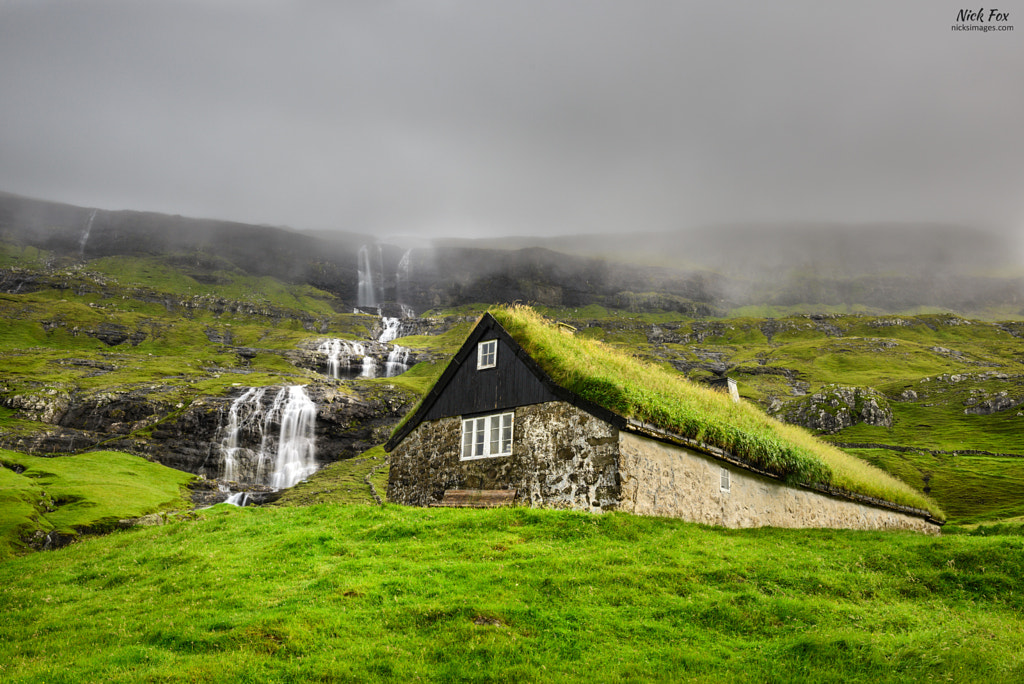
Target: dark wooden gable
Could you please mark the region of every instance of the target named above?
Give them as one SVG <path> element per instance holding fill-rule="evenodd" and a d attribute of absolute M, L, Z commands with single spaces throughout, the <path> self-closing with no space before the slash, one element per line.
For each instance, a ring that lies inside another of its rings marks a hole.
<path fill-rule="evenodd" d="M 619 427 L 625 424 L 625 419 L 556 384 L 489 313 L 485 313 L 416 411 L 385 445 L 385 450 L 390 451 L 422 421 L 454 416 L 465 416 L 495 412 L 526 405 L 558 400 L 567 402 Z M 499 341 L 495 368 L 477 369 L 477 344 L 490 340 Z"/>
<path fill-rule="evenodd" d="M 500 328 L 492 328 L 480 336 L 468 351 L 470 352 L 460 364 L 444 389 L 424 416 L 424 420 L 434 420 L 445 417 L 489 413 L 519 406 L 553 401 L 557 398 L 524 363 L 516 354 L 508 339 L 503 339 L 499 334 Z M 492 368 L 477 369 L 477 345 L 488 340 L 497 340 L 496 366 Z"/>

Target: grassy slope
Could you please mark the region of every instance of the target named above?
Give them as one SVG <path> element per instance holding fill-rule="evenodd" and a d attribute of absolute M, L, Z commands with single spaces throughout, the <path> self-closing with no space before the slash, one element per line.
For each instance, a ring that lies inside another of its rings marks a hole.
<path fill-rule="evenodd" d="M 0 508 L 5 512 L 0 518 L 0 560 L 27 549 L 25 540 L 38 530 L 46 533 L 52 530 L 65 535 L 75 535 L 83 531 L 104 531 L 120 519 L 136 517 L 160 511 L 188 509 L 191 504 L 183 488 L 194 476 L 127 454 L 116 452 L 91 452 L 70 457 L 42 458 L 0 449 Z"/>
<path fill-rule="evenodd" d="M 182 264 L 182 256 L 161 258 L 105 258 L 46 272 L 49 278 L 63 282 L 63 290 L 45 289 L 27 294 L 0 294 L 0 371 L 0 391 L 19 394 L 146 390 L 150 399 L 170 405 L 187 405 L 195 396 L 224 394 L 237 385 L 258 386 L 280 383 L 302 383 L 320 375 L 294 366 L 282 355 L 305 341 L 325 335 L 309 330 L 312 316 L 334 336 L 365 339 L 375 317 L 333 313 L 333 296 L 309 287 L 286 285 L 271 278 L 254 278 L 226 269 L 220 264 Z M 40 266 L 46 254 L 1 244 L 2 265 L 32 269 Z M 21 435 L 47 428 L 44 424 L 14 418 L 13 411 L 0 408 L 0 430 Z M 138 344 L 127 342 L 111 347 L 88 333 L 119 325 L 128 333 L 145 334 Z M 232 345 L 263 349 L 252 359 L 242 359 L 231 348 L 211 340 L 210 336 L 230 336 Z M 216 283 L 210 285 L 190 277 L 189 273 Z"/>
<path fill-rule="evenodd" d="M 383 500 L 386 496 L 388 470 L 386 456 L 382 446 L 376 446 L 364 452 L 357 457 L 328 464 L 307 479 L 288 490 L 272 506 L 304 506 L 323 503 L 372 505 L 376 503 L 371 487 L 366 481 L 368 476 L 379 497 Z"/>
<path fill-rule="evenodd" d="M 920 488 L 929 487 L 931 496 L 941 501 L 949 518 L 963 524 L 1012 518 L 1020 515 L 1024 498 L 1024 459 L 977 456 L 960 456 L 925 453 L 906 453 L 877 449 L 849 449 L 850 452 Z"/>
<path fill-rule="evenodd" d="M 556 381 L 580 395 L 625 416 L 635 418 L 727 450 L 772 472 L 808 483 L 820 482 L 942 514 L 937 505 L 907 485 L 827 444 L 813 438 L 805 430 L 776 422 L 748 403 L 731 401 L 725 394 L 692 383 L 675 373 L 628 356 L 598 342 L 577 337 L 545 322 L 536 312 L 524 307 L 494 309 L 493 314 L 505 328 Z"/>
<path fill-rule="evenodd" d="M 1019 681 L 1024 675 L 1024 539 L 816 530 L 721 530 L 666 519 L 513 509 L 487 511 L 320 505 L 286 509 L 209 509 L 196 521 L 128 531 L 0 564 L 0 678 L 7 682 L 148 681 L 692 681 L 710 682 L 820 681 Z"/>

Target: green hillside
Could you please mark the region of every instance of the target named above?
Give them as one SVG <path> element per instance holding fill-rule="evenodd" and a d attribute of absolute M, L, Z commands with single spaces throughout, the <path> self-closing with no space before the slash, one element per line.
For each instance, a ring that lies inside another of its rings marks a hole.
<path fill-rule="evenodd" d="M 954 681 L 1009 682 L 1024 679 L 1022 608 L 1024 557 L 1020 520 L 1024 513 L 1024 328 L 1018 321 L 986 322 L 935 312 L 784 315 L 803 308 L 747 309 L 748 316 L 694 318 L 675 311 L 633 311 L 593 305 L 536 310 L 577 330 L 555 338 L 573 347 L 594 341 L 634 359 L 576 375 L 572 362 L 560 368 L 571 387 L 621 411 L 783 463 L 827 471 L 833 482 L 850 487 L 835 460 L 878 467 L 930 496 L 950 518 L 942 537 L 826 530 L 722 530 L 663 519 L 518 509 L 473 511 L 376 506 L 389 472 L 380 447 L 329 465 L 263 508 L 216 507 L 192 512 L 184 486 L 193 477 L 123 452 L 84 450 L 72 429 L 61 442 L 58 415 L 69 407 L 113 406 L 89 433 L 128 449 L 145 444 L 189 408 L 249 386 L 322 382 L 323 376 L 296 352 L 327 336 L 368 341 L 380 327 L 377 316 L 355 314 L 328 291 L 245 272 L 205 251 L 80 260 L 0 242 L 0 440 L 14 451 L 0 451 L 0 678 L 3 682 L 156 681 L 614 681 L 625 682 Z M 398 378 L 336 381 L 342 400 L 368 398 L 387 384 L 416 395 L 428 390 L 488 303 L 427 311 L 413 335 L 398 340 L 427 359 Z M 738 408 L 694 386 L 702 410 L 693 414 L 670 396 L 653 401 L 644 392 L 722 374 L 736 378 L 746 406 Z M 36 443 L 63 445 L 69 454 L 46 458 L 26 453 Z M 164 525 L 121 530 L 119 521 L 151 514 Z M 57 551 L 27 553 L 70 540 L 78 541 Z M 778 421 L 819 423 L 801 429 Z M 622 302 L 658 301 L 639 294 Z"/>
<path fill-rule="evenodd" d="M 886 427 L 859 422 L 835 431 L 809 430 L 930 495 L 953 521 L 982 521 L 1024 515 L 1018 484 L 1023 452 L 1021 407 L 977 413 L 995 402 L 1024 402 L 1024 330 L 1019 322 L 988 323 L 946 314 L 897 315 L 835 314 L 796 315 L 779 318 L 691 318 L 675 312 L 639 313 L 595 306 L 538 310 L 577 328 L 577 337 L 599 340 L 669 372 L 699 381 L 723 370 L 736 379 L 742 396 L 775 417 L 790 420 L 789 413 L 833 385 L 873 391 L 893 419 Z M 314 288 L 248 275 L 208 253 L 113 257 L 83 261 L 59 258 L 34 248 L 5 245 L 2 255 L 8 277 L 32 280 L 31 291 L 0 294 L 0 378 L 0 437 L 9 445 L 52 429 L 41 410 L 17 409 L 24 405 L 63 406 L 67 401 L 137 392 L 158 417 L 124 425 L 117 436 L 117 449 L 127 448 L 129 439 L 148 439 L 154 430 L 204 396 L 222 396 L 241 386 L 305 383 L 323 376 L 294 362 L 294 349 L 326 335 L 361 340 L 370 338 L 376 317 L 337 311 L 337 297 Z M 421 333 L 397 341 L 430 356 L 432 360 L 389 382 L 417 394 L 425 392 L 465 337 L 473 317 L 489 307 L 485 304 L 426 312 L 427 322 Z"/>
<path fill-rule="evenodd" d="M 187 510 L 190 502 L 184 489 L 194 476 L 127 454 L 115 452 L 90 452 L 74 456 L 43 458 L 0 449 L 0 561 L 31 548 L 42 548 L 53 534 L 73 538 L 82 533 L 106 532 L 114 528 L 120 520 L 161 512 Z"/>

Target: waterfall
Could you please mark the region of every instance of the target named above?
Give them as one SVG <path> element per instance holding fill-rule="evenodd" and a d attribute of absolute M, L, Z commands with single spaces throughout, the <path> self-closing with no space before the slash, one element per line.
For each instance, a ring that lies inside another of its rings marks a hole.
<path fill-rule="evenodd" d="M 90 235 L 92 226 L 98 210 L 97 209 L 93 209 L 90 214 L 85 230 L 80 240 L 80 254 L 84 255 L 85 246 Z"/>
<path fill-rule="evenodd" d="M 280 437 L 278 441 L 278 448 L 270 484 L 276 489 L 290 487 L 314 473 L 317 468 L 315 457 L 315 430 L 316 406 L 301 386 L 292 386 L 288 389 L 288 398 L 281 411 L 280 418 Z"/>
<path fill-rule="evenodd" d="M 358 250 L 358 277 L 357 308 L 367 307 L 372 308 L 379 307 L 383 298 L 383 259 L 382 248 L 378 245 L 374 245 L 372 256 L 370 246 L 364 245 Z"/>
<path fill-rule="evenodd" d="M 229 411 L 227 424 L 224 429 L 225 436 L 221 441 L 221 453 L 223 465 L 223 479 L 230 481 L 236 481 L 241 478 L 240 448 L 238 442 L 239 433 L 243 428 L 250 432 L 253 428 L 253 420 L 258 418 L 261 414 L 260 407 L 266 388 L 249 388 L 244 394 L 231 403 Z"/>
<path fill-rule="evenodd" d="M 398 263 L 396 273 L 396 298 L 398 302 L 401 302 L 407 297 L 412 273 L 412 248 L 405 251 Z M 403 316 L 408 317 L 404 310 L 403 305 Z"/>
<path fill-rule="evenodd" d="M 386 360 L 385 367 L 385 377 L 394 377 L 408 370 L 408 362 L 411 350 L 398 345 L 394 345 Z"/>
<path fill-rule="evenodd" d="M 405 251 L 398 264 L 396 277 L 399 282 L 404 282 L 409 280 L 412 268 L 411 259 L 412 250 L 411 248 Z"/>
<path fill-rule="evenodd" d="M 241 507 L 249 505 L 251 498 L 248 492 L 238 492 L 230 495 L 224 502 L 225 503 Z"/>
<path fill-rule="evenodd" d="M 332 378 L 340 378 L 341 355 L 342 345 L 340 344 L 341 340 L 332 339 L 325 341 L 319 345 L 317 351 L 327 355 L 327 375 Z"/>
<path fill-rule="evenodd" d="M 383 329 L 378 339 L 379 342 L 384 343 L 388 343 L 400 336 L 401 322 L 399 318 L 391 317 L 382 317 L 382 323 Z"/>
<path fill-rule="evenodd" d="M 243 480 L 267 484 L 277 489 L 290 487 L 316 471 L 314 426 L 317 406 L 308 396 L 302 386 L 289 386 L 279 390 L 268 408 L 264 408 L 264 398 L 269 388 L 250 388 L 232 403 L 220 445 L 224 480 Z"/>
<path fill-rule="evenodd" d="M 376 361 L 371 355 L 367 355 L 363 357 L 361 372 L 359 377 L 366 378 L 376 378 Z"/>
<path fill-rule="evenodd" d="M 341 339 L 329 339 L 319 344 L 318 351 L 327 355 L 327 376 L 336 379 L 353 374 L 353 360 L 361 357 L 362 361 L 359 367 L 359 377 L 365 377 L 372 378 L 376 377 L 376 360 L 368 354 L 364 345 L 360 343 Z"/>

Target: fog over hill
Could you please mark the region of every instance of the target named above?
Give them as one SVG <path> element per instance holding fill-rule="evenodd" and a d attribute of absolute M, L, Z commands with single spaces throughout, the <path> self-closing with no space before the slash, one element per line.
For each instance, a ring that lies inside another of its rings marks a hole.
<path fill-rule="evenodd" d="M 202 280 L 209 270 L 235 270 L 315 286 L 337 295 L 339 309 L 359 305 L 361 278 L 373 280 L 375 305 L 405 304 L 417 310 L 476 302 L 528 301 L 548 305 L 581 306 L 593 303 L 636 310 L 668 309 L 695 315 L 716 315 L 740 306 L 867 307 L 885 312 L 930 307 L 980 314 L 1017 316 L 1024 305 L 1024 279 L 1011 240 L 994 233 L 955 225 L 877 224 L 722 225 L 692 230 L 526 238 L 381 240 L 358 231 L 304 232 L 286 228 L 132 211 L 112 211 L 74 206 L 0 193 L 0 236 L 11 242 L 42 248 L 63 259 L 82 260 L 119 255 L 171 257 L 186 274 Z"/>

